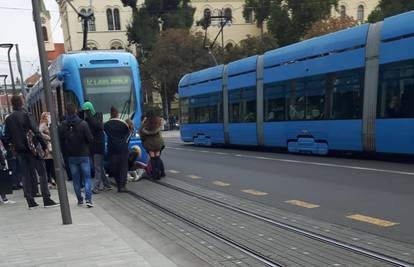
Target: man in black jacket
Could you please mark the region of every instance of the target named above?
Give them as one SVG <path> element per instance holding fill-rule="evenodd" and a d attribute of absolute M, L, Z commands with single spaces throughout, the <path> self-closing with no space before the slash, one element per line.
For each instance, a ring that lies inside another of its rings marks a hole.
<path fill-rule="evenodd" d="M 89 147 L 93 141 L 93 137 L 87 123 L 79 118 L 76 113 L 76 109 L 73 104 L 69 104 L 65 107 L 68 115 L 65 121 L 59 126 L 59 135 L 62 144 L 65 144 L 66 152 L 73 181 L 74 190 L 78 200 L 78 205 L 83 205 L 83 197 L 81 191 L 81 173 L 85 180 L 85 194 L 86 204 L 89 208 L 93 207 L 92 200 L 91 173 L 90 152 Z"/>
<path fill-rule="evenodd" d="M 119 118 L 119 113 L 115 107 L 111 107 L 111 118 L 104 126 L 104 130 L 107 135 L 108 139 L 108 153 L 109 157 L 111 174 L 115 179 L 117 183 L 118 188 L 118 192 L 122 193 L 127 192 L 126 186 L 128 170 L 128 159 L 129 151 L 128 147 L 131 134 L 131 130 L 129 125 L 124 121 Z"/>
<path fill-rule="evenodd" d="M 104 168 L 105 141 L 104 130 L 103 117 L 102 113 L 96 113 L 92 103 L 87 100 L 82 107 L 84 114 L 85 120 L 88 124 L 92 133 L 94 140 L 90 147 L 91 151 L 91 156 L 93 157 L 93 161 L 95 173 L 95 180 L 92 192 L 96 194 L 103 190 L 107 191 L 112 189 L 107 177 L 106 176 Z"/>
<path fill-rule="evenodd" d="M 14 112 L 7 117 L 5 124 L 5 138 L 7 142 L 13 145 L 17 155 L 17 159 L 22 172 L 24 193 L 30 210 L 31 209 L 38 206 L 34 199 L 33 184 L 37 184 L 37 178 L 34 171 L 36 170 L 40 177 L 40 183 L 43 200 L 45 208 L 59 206 L 59 204 L 54 202 L 50 197 L 44 163 L 43 159 L 33 155 L 29 148 L 27 134 L 30 129 L 33 133 L 37 142 L 42 146 L 43 150 L 47 150 L 47 145 L 39 131 L 31 115 L 23 110 L 23 99 L 19 96 L 12 96 L 11 101 Z"/>

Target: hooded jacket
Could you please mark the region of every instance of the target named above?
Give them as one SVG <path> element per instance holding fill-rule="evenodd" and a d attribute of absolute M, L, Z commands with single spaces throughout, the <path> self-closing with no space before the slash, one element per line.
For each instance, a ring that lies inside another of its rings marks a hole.
<path fill-rule="evenodd" d="M 113 155 L 128 154 L 128 147 L 130 138 L 132 134 L 126 122 L 118 118 L 113 118 L 104 124 L 104 130 L 107 136 L 108 140 L 108 154 Z"/>
<path fill-rule="evenodd" d="M 157 130 L 152 131 L 148 129 L 144 126 L 143 126 L 139 129 L 139 133 L 142 143 L 143 147 L 148 151 L 152 151 L 154 152 L 161 151 L 164 146 L 164 141 L 161 134 L 161 128 L 155 129 Z"/>

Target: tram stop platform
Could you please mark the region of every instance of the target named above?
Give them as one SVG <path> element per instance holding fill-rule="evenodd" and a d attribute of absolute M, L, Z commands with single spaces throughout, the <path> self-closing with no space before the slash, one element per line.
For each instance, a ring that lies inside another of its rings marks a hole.
<path fill-rule="evenodd" d="M 118 222 L 115 218 L 107 213 L 98 201 L 94 202 L 95 207 L 91 209 L 77 206 L 76 199 L 73 193 L 69 192 L 69 198 L 73 221 L 73 225 L 62 225 L 60 208 L 43 208 L 41 198 L 36 199 L 40 206 L 32 210 L 28 209 L 20 189 L 9 197 L 17 204 L 0 204 L 0 265 L 9 267 L 16 266 L 89 266 L 141 266 L 145 267 L 156 266 L 178 266 L 170 260 L 137 234 Z M 51 190 L 53 200 L 58 200 L 57 190 Z M 69 191 L 72 185 L 68 183 Z"/>

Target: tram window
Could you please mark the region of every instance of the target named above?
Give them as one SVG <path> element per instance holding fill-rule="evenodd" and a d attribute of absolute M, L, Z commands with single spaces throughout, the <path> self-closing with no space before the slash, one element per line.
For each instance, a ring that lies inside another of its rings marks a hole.
<path fill-rule="evenodd" d="M 248 88 L 246 89 L 241 89 L 233 90 L 229 92 L 229 115 L 231 123 L 250 122 L 256 122 L 256 88 Z"/>
<path fill-rule="evenodd" d="M 222 98 L 220 93 L 215 93 L 211 94 L 208 94 L 191 97 L 189 101 L 189 123 L 215 123 L 222 122 L 222 103 L 221 98 Z"/>
<path fill-rule="evenodd" d="M 64 91 L 64 102 L 65 104 L 69 104 L 69 103 L 73 104 L 77 107 L 80 107 L 80 105 L 76 95 L 75 96 L 74 92 L 70 91 Z"/>
<path fill-rule="evenodd" d="M 187 124 L 189 121 L 189 98 L 185 98 L 181 100 L 180 101 L 180 114 L 181 124 Z"/>
<path fill-rule="evenodd" d="M 326 78 L 319 79 L 306 80 L 306 120 L 320 120 L 325 118 L 325 98 Z"/>
<path fill-rule="evenodd" d="M 362 114 L 362 89 L 363 75 L 361 70 L 354 70 L 334 74 L 333 82 L 332 99 L 332 105 L 330 117 L 332 119 L 357 119 L 361 118 Z"/>
<path fill-rule="evenodd" d="M 288 110 L 289 120 L 304 120 L 305 118 L 306 99 L 305 98 L 305 84 L 303 80 L 298 80 L 300 81 L 293 81 L 292 84 L 291 91 L 288 96 L 289 98 L 288 106 Z"/>
<path fill-rule="evenodd" d="M 279 84 L 276 84 L 265 86 L 264 92 L 265 102 L 265 113 L 264 111 L 265 117 L 265 121 L 269 122 L 272 121 L 280 121 L 285 120 L 286 106 L 286 91 L 287 83 L 283 83 Z"/>
<path fill-rule="evenodd" d="M 414 105 L 412 104 L 414 101 L 414 61 L 406 61 L 382 66 L 380 70 L 380 79 L 378 99 L 378 117 L 383 118 L 409 118 L 414 117 Z"/>

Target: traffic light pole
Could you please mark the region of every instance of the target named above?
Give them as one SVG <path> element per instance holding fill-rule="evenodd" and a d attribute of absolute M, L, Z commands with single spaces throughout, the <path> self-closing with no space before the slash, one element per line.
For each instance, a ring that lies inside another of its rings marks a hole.
<path fill-rule="evenodd" d="M 33 12 L 33 17 L 35 25 L 41 70 L 45 97 L 47 108 L 51 116 L 51 133 L 53 150 L 52 151 L 57 181 L 60 205 L 62 220 L 64 225 L 72 224 L 71 212 L 70 210 L 65 179 L 64 177 L 61 159 L 61 152 L 58 135 L 57 123 L 55 111 L 52 102 L 52 94 L 49 79 L 49 75 L 43 35 L 40 14 L 40 9 L 39 0 L 32 0 Z"/>

